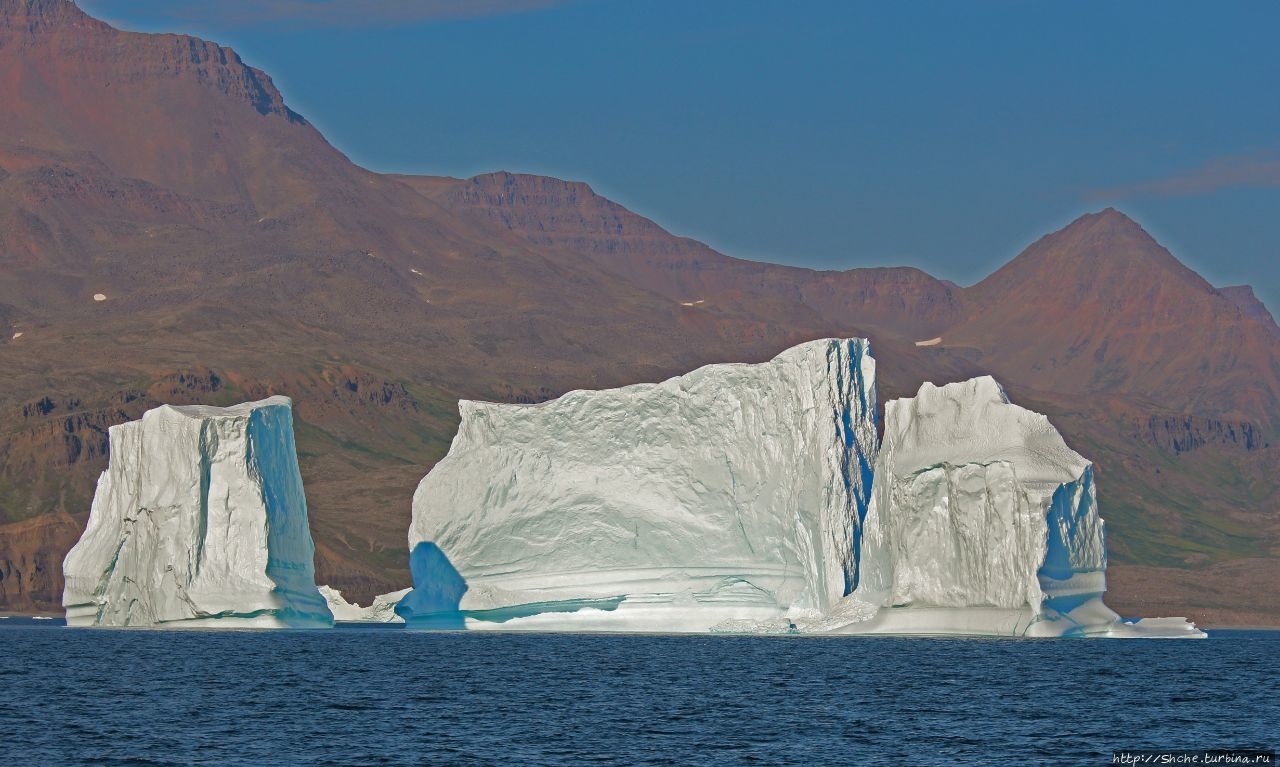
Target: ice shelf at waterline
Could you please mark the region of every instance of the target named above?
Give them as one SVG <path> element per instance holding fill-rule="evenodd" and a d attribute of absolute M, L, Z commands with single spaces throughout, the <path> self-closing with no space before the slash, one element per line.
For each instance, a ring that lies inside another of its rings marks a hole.
<path fill-rule="evenodd" d="M 823 625 L 827 630 L 898 633 L 989 633 L 1036 636 L 1200 633 L 1180 618 L 1124 623 L 1104 603 L 1106 556 L 1104 524 L 1098 512 L 1091 464 L 1068 446 L 1046 417 L 1012 404 L 1002 387 L 989 376 L 940 387 L 925 382 L 916 396 L 886 403 L 884 436 L 875 467 L 874 490 L 861 538 L 859 588 Z M 839 614 L 854 614 L 858 619 L 839 627 Z"/>
<path fill-rule="evenodd" d="M 864 340 L 824 340 L 797 346 L 762 364 L 715 364 L 663 382 L 599 391 L 574 391 L 538 406 L 460 402 L 461 424 L 447 456 L 422 480 L 415 494 L 409 539 L 415 588 L 396 608 L 411 626 L 528 629 L 706 631 L 727 621 L 776 619 L 795 613 L 820 615 L 856 586 L 856 535 L 867 506 L 876 439 L 875 365 Z"/>
<path fill-rule="evenodd" d="M 410 627 L 593 631 L 975 634 L 1030 636 L 1204 636 L 1181 618 L 1123 622 L 1103 604 L 1106 556 L 1103 524 L 1097 512 L 1090 464 L 1067 446 L 1045 417 L 1012 404 L 990 377 L 942 387 L 926 384 L 916 397 L 888 403 L 883 451 L 876 440 L 875 365 L 865 340 L 820 340 L 789 349 L 768 363 L 711 365 L 668 381 L 601 391 L 576 391 L 537 406 L 460 402 L 461 426 L 448 454 L 422 481 L 415 495 L 409 542 L 415 587 L 396 607 Z"/>
<path fill-rule="evenodd" d="M 376 596 L 370 606 L 364 608 L 358 604 L 347 602 L 340 591 L 329 586 L 323 585 L 318 589 L 326 601 L 336 622 L 343 623 L 403 623 L 404 619 L 395 613 L 395 608 L 399 601 L 412 589 L 408 588 L 390 593 Z"/>
<path fill-rule="evenodd" d="M 109 468 L 100 476 L 86 531 L 64 560 L 65 589 L 63 599 L 69 626 L 256 627 L 323 627 L 332 625 L 332 614 L 314 583 L 313 546 L 294 444 L 291 401 L 286 396 L 225 408 L 203 406 L 161 407 L 145 412 L 143 419 L 111 427 Z"/>

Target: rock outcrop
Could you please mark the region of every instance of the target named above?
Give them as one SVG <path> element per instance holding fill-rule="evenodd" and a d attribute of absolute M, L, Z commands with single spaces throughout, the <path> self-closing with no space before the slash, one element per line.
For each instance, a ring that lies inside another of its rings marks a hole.
<path fill-rule="evenodd" d="M 62 589 L 61 568 L 61 557 L 54 553 L 70 548 L 80 535 L 82 528 L 69 514 L 58 512 L 0 526 L 0 605 L 3 609 L 35 613 L 56 612 L 60 607 Z"/>

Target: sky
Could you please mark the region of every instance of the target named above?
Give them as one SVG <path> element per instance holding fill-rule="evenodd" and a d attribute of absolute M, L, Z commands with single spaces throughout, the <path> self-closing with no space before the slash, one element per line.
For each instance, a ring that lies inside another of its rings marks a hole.
<path fill-rule="evenodd" d="M 247 62 L 270 73 L 289 103 L 357 163 L 374 170 L 464 177 L 499 169 L 579 180 L 680 235 L 695 237 L 732 256 L 829 269 L 906 264 L 965 285 L 981 279 L 1031 242 L 1083 213 L 1113 206 L 1127 213 L 1214 285 L 1251 283 L 1274 312 L 1280 311 L 1280 55 L 1275 54 L 1280 4 L 1267 0 L 1216 3 L 1077 0 L 1067 3 L 991 0 L 890 3 L 847 0 L 202 0 L 80 0 L 82 8 L 125 29 L 192 33 L 234 47 Z"/>

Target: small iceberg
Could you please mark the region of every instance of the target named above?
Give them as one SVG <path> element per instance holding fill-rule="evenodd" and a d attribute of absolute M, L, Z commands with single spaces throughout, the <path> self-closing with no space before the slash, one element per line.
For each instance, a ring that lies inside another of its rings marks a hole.
<path fill-rule="evenodd" d="M 294 444 L 291 400 L 285 397 L 275 397 L 227 408 L 200 406 L 155 408 L 138 420 L 110 427 L 110 464 L 99 480 L 85 533 L 64 559 L 64 603 L 68 626 L 122 626 L 226 628 L 329 627 L 334 617 L 314 583 L 314 549 Z"/>
<path fill-rule="evenodd" d="M 320 594 L 324 597 L 337 623 L 403 623 L 404 619 L 395 613 L 395 609 L 403 597 L 410 592 L 412 588 L 407 588 L 394 592 L 377 596 L 369 607 L 365 607 L 346 601 L 339 590 L 323 584 L 319 589 Z"/>

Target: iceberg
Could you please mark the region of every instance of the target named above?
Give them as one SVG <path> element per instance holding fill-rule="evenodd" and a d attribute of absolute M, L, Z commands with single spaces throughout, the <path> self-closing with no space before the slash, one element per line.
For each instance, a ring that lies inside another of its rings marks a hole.
<path fill-rule="evenodd" d="M 403 623 L 404 619 L 395 613 L 395 608 L 402 598 L 410 592 L 411 588 L 405 589 L 375 597 L 371 605 L 365 608 L 358 604 L 347 602 L 339 590 L 323 584 L 319 589 L 320 594 L 324 597 L 334 617 L 335 622 L 344 623 Z"/>
<path fill-rule="evenodd" d="M 460 402 L 461 424 L 447 456 L 425 476 L 414 495 L 409 542 L 415 588 L 396 607 L 410 627 L 636 631 L 706 631 L 726 622 L 788 619 L 822 614 L 857 587 L 858 533 L 867 510 L 876 445 L 875 365 L 867 341 L 826 339 L 797 346 L 761 364 L 715 364 L 662 382 L 598 391 L 574 391 L 537 406 Z"/>
<path fill-rule="evenodd" d="M 64 560 L 64 603 L 68 626 L 241 627 L 331 627 L 334 616 L 314 584 L 313 544 L 294 444 L 291 400 L 280 396 L 232 407 L 164 406 L 146 412 L 141 419 L 110 428 L 110 464 L 98 481 L 86 530 Z"/>
<path fill-rule="evenodd" d="M 460 428 L 448 454 L 420 483 L 413 500 L 409 545 L 414 588 L 395 607 L 410 628 L 607 631 L 887 634 L 973 634 L 1015 636 L 1205 636 L 1182 618 L 1124 621 L 1105 604 L 1106 531 L 1096 505 L 1092 465 L 1067 445 L 1046 417 L 1015 405 L 991 376 L 940 387 L 925 383 L 918 394 L 886 405 L 883 444 L 877 438 L 875 364 L 865 339 L 827 340 L 798 345 L 766 363 L 712 365 L 666 381 L 601 391 L 575 391 L 541 405 L 504 405 L 462 401 Z"/>
<path fill-rule="evenodd" d="M 1102 602 L 1107 557 L 1104 524 L 1098 512 L 1091 463 L 1070 448 L 1045 416 L 1012 404 L 1004 389 L 990 375 L 940 387 L 925 382 L 916 396 L 887 402 L 883 440 L 875 466 L 875 486 L 860 538 L 862 573 L 858 588 L 849 600 L 854 619 L 838 626 L 828 620 L 824 629 L 854 633 L 971 633 L 1027 636 L 1172 635 L 1200 633 L 1180 618 L 1126 624 Z"/>

